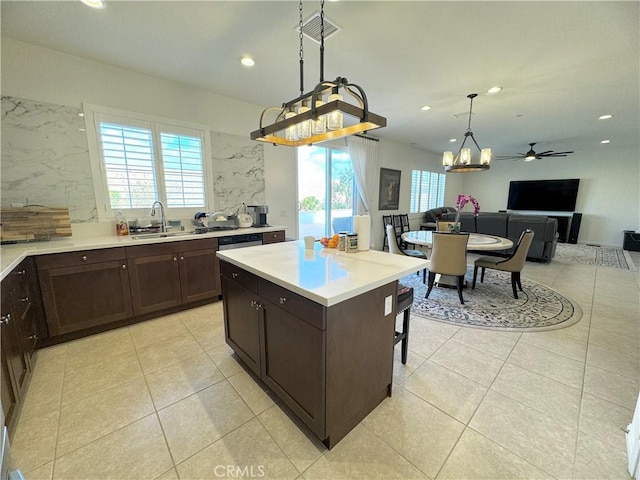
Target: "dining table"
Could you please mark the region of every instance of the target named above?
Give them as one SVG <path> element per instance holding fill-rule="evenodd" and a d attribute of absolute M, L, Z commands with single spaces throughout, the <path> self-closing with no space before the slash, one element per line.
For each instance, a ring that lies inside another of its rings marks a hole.
<path fill-rule="evenodd" d="M 478 233 L 469 233 L 469 237 L 467 245 L 467 251 L 493 251 L 506 250 L 513 247 L 513 243 L 510 239 L 498 236 Z M 439 233 L 455 235 L 456 233 L 421 230 L 417 231 L 408 231 L 401 234 L 401 239 L 405 242 L 409 244 L 419 245 L 424 247 L 431 248 L 433 241 L 433 233 Z M 444 287 L 455 288 L 456 284 L 456 278 L 448 275 L 440 275 L 436 277 L 436 285 Z"/>
<path fill-rule="evenodd" d="M 513 247 L 513 243 L 510 239 L 492 235 L 476 233 L 469 233 L 469 238 L 467 246 L 467 251 L 490 251 L 505 250 Z M 401 238 L 405 243 L 424 246 L 431 248 L 433 240 L 433 234 L 438 233 L 455 234 L 455 233 L 420 230 L 421 231 L 408 231 L 401 234 Z"/>

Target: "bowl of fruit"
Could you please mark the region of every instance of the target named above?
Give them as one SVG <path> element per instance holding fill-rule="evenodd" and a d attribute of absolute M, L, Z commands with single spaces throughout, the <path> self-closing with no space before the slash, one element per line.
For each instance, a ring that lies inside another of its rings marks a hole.
<path fill-rule="evenodd" d="M 331 237 L 322 237 L 320 240 L 321 245 L 325 248 L 337 248 L 338 246 L 339 238 L 338 234 L 336 234 Z"/>

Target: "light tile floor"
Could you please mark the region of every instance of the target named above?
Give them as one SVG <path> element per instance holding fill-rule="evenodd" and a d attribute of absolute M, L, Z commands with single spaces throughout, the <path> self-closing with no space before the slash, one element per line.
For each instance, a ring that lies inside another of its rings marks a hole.
<path fill-rule="evenodd" d="M 397 347 L 393 393 L 330 452 L 244 370 L 225 343 L 221 302 L 41 350 L 12 444 L 14 460 L 29 479 L 95 479 L 99 478 L 166 479 L 265 478 L 288 479 L 413 479 L 507 479 L 524 478 L 627 479 L 624 429 L 630 421 L 639 389 L 640 294 L 638 272 L 553 262 L 549 265 L 528 263 L 522 275 L 555 288 L 579 303 L 585 313 L 580 323 L 561 330 L 520 334 L 462 328 L 412 317 L 408 365 L 401 365 Z"/>

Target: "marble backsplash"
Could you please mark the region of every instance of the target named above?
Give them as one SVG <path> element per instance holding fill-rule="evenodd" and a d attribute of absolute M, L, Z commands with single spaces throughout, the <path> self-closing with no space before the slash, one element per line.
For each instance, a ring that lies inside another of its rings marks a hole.
<path fill-rule="evenodd" d="M 1 203 L 3 207 L 10 207 L 12 203 L 34 204 L 69 208 L 72 223 L 98 222 L 96 200 L 84 122 L 79 108 L 53 104 L 13 97 L 3 96 L 1 100 L 2 113 Z M 245 137 L 211 132 L 211 161 L 213 176 L 213 186 L 208 186 L 207 195 L 214 195 L 214 210 L 219 211 L 228 211 L 240 208 L 243 201 L 247 204 L 265 204 L 264 158 L 262 145 Z"/>

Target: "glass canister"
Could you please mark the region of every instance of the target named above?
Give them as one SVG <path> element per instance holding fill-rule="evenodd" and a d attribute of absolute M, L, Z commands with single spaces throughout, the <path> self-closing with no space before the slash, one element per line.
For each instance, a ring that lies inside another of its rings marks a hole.
<path fill-rule="evenodd" d="M 353 233 L 348 233 L 346 236 L 346 241 L 345 252 L 348 253 L 356 253 L 358 250 L 358 235 L 359 234 L 351 232 Z"/>
<path fill-rule="evenodd" d="M 342 231 L 344 232 L 339 232 L 338 243 L 338 250 L 340 251 L 344 251 L 346 250 L 347 232 Z"/>

